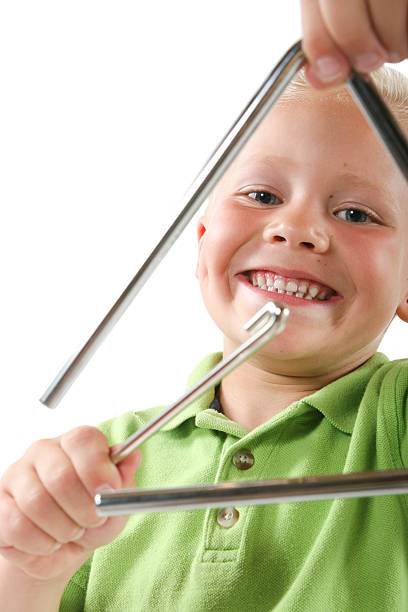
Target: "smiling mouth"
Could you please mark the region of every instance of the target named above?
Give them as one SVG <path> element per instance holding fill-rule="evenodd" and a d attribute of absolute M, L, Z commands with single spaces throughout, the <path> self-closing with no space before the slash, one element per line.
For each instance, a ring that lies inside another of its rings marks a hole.
<path fill-rule="evenodd" d="M 303 279 L 287 278 L 269 271 L 264 271 L 257 270 L 245 272 L 245 275 L 253 286 L 267 291 L 296 297 L 308 300 L 326 301 L 339 294 L 331 288 L 314 281 Z"/>

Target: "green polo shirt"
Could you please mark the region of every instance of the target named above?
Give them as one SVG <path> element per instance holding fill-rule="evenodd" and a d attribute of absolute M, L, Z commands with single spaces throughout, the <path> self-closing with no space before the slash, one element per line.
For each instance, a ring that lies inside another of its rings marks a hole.
<path fill-rule="evenodd" d="M 122 533 L 110 544 L 98 549 L 68 583 L 60 608 L 61 612 L 104 612 L 163 611 L 180 612 L 271 611 L 287 612 L 346 611 L 408 611 L 408 535 L 407 496 L 390 496 L 288 503 L 260 506 L 238 506 L 239 518 L 232 527 L 224 527 L 217 522 L 218 509 L 132 515 Z M 379 352 L 359 368 L 291 406 L 250 432 L 209 407 L 215 394 L 212 390 L 187 408 L 142 445 L 143 463 L 136 476 L 138 486 L 147 488 L 202 483 L 295 477 L 309 475 L 401 468 L 408 466 L 407 414 L 408 360 L 390 362 Z M 160 408 L 138 413 L 129 412 L 102 425 L 111 444 L 122 441 L 149 420 Z M 235 465 L 233 458 L 239 449 L 248 449 L 254 458 L 253 466 L 244 471 Z M 213 367 L 221 356 L 217 354 L 208 357 L 197 367 L 189 381 L 190 385 Z"/>

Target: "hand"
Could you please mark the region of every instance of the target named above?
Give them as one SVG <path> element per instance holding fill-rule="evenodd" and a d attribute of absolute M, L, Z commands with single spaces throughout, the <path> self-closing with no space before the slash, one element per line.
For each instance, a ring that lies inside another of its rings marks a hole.
<path fill-rule="evenodd" d="M 95 511 L 94 496 L 100 490 L 134 486 L 133 476 L 141 460 L 140 450 L 130 455 L 119 465 L 115 466 L 110 459 L 110 451 L 106 437 L 96 428 L 80 427 L 54 439 L 41 440 L 33 444 L 22 458 L 7 469 L 0 482 L 0 554 L 9 562 L 17 566 L 28 575 L 42 580 L 61 577 L 67 580 L 80 567 L 96 548 L 109 542 L 116 537 L 123 528 L 128 517 L 100 518 Z"/>
<path fill-rule="evenodd" d="M 399 62 L 408 56 L 408 39 L 407 24 L 408 0 L 301 0 L 303 39 L 303 48 L 309 61 L 306 71 L 306 76 L 311 85 L 319 89 L 338 84 L 346 79 L 351 67 L 362 73 L 367 73 L 378 68 L 385 62 Z"/>

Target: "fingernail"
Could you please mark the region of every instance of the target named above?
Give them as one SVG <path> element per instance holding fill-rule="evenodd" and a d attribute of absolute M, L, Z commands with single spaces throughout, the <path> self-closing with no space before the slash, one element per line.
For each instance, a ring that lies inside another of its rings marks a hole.
<path fill-rule="evenodd" d="M 53 546 L 51 550 L 52 553 L 56 552 L 58 550 L 62 547 L 62 543 L 58 542 L 56 542 Z"/>
<path fill-rule="evenodd" d="M 400 54 L 395 52 L 390 52 L 388 58 L 389 62 L 394 63 L 398 63 L 402 61 L 402 58 Z"/>
<path fill-rule="evenodd" d="M 80 539 L 83 536 L 85 532 L 85 528 L 81 528 L 71 539 L 71 541 L 75 541 Z"/>
<path fill-rule="evenodd" d="M 378 53 L 374 52 L 369 52 L 364 54 L 358 55 L 355 59 L 354 64 L 355 68 L 359 71 L 369 71 L 373 70 L 377 68 L 382 64 L 384 60 Z"/>
<path fill-rule="evenodd" d="M 316 66 L 318 75 L 321 80 L 325 82 L 329 82 L 335 80 L 341 76 L 344 72 L 344 68 L 343 64 L 337 57 L 333 56 L 325 56 L 316 60 Z"/>
<path fill-rule="evenodd" d="M 110 485 L 106 483 L 101 485 L 95 489 L 95 494 L 97 494 L 114 490 L 111 485 Z"/>

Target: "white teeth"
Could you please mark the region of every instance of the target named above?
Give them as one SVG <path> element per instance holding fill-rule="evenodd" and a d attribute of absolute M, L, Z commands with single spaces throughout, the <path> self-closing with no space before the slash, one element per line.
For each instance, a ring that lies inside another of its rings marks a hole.
<path fill-rule="evenodd" d="M 286 286 L 286 291 L 289 292 L 295 292 L 298 290 L 298 286 L 296 282 L 292 281 L 289 281 Z"/>
<path fill-rule="evenodd" d="M 313 298 L 315 298 L 319 292 L 319 287 L 315 286 L 316 285 L 311 285 L 309 288 L 309 295 Z"/>
<path fill-rule="evenodd" d="M 280 294 L 294 295 L 299 298 L 306 299 L 316 299 L 322 301 L 328 300 L 331 293 L 329 289 L 313 284 L 309 281 L 303 281 L 287 280 L 281 277 L 277 277 L 274 273 L 268 272 L 251 272 L 249 278 L 252 285 L 261 289 L 271 292 L 276 292 Z"/>
<path fill-rule="evenodd" d="M 282 291 L 286 289 L 286 283 L 284 279 L 280 278 L 276 278 L 274 282 L 274 288 L 278 290 L 282 290 Z"/>

